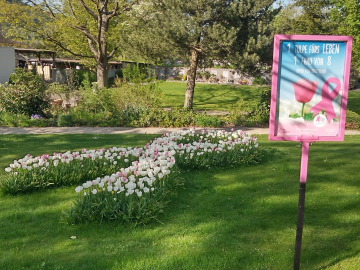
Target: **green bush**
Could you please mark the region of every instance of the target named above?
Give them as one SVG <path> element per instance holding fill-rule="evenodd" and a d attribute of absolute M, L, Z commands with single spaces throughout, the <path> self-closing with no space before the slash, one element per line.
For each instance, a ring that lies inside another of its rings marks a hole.
<path fill-rule="evenodd" d="M 349 85 L 349 89 L 355 89 L 357 84 L 359 80 L 359 71 L 357 69 L 351 68 L 350 70 Z"/>
<path fill-rule="evenodd" d="M 47 119 L 44 118 L 40 119 L 30 119 L 27 115 L 21 114 L 15 114 L 3 111 L 2 113 L 0 110 L 0 126 L 15 127 L 47 127 L 56 125 L 55 121 L 51 118 Z"/>
<path fill-rule="evenodd" d="M 191 110 L 183 108 L 175 108 L 170 111 L 166 111 L 159 107 L 151 107 L 143 110 L 139 114 L 139 119 L 133 122 L 134 125 L 141 126 L 145 126 L 168 127 L 182 127 L 191 126 L 195 125 L 196 118 L 196 114 Z"/>
<path fill-rule="evenodd" d="M 268 84 L 265 78 L 261 77 L 262 76 L 258 76 L 256 77 L 255 77 L 253 81 L 253 85 L 268 85 Z"/>
<path fill-rule="evenodd" d="M 346 118 L 346 128 L 359 129 L 360 129 L 360 115 L 352 111 L 348 110 L 347 109 Z"/>
<path fill-rule="evenodd" d="M 248 121 L 250 113 L 253 111 L 253 105 L 251 102 L 245 101 L 241 98 L 235 105 L 233 108 L 230 112 L 229 118 L 228 120 L 228 124 L 233 124 L 241 126 L 246 124 L 245 123 Z"/>
<path fill-rule="evenodd" d="M 24 114 L 30 117 L 33 114 L 39 114 L 43 116 L 45 115 L 45 111 L 49 106 L 49 102 L 47 99 L 46 90 L 46 86 L 43 79 L 40 75 L 31 73 L 20 68 L 16 68 L 14 72 L 10 76 L 10 84 L 0 85 L 0 106 L 1 110 L 13 113 L 14 114 Z"/>
<path fill-rule="evenodd" d="M 243 125 L 250 126 L 263 125 L 269 122 L 270 109 L 271 89 L 264 89 L 261 94 L 260 99 L 257 104 L 254 105 L 252 102 L 248 102 L 243 100 L 239 100 L 231 111 L 228 121 L 236 125 Z"/>
<path fill-rule="evenodd" d="M 61 114 L 58 116 L 58 120 L 57 123 L 59 127 L 70 127 L 74 125 L 73 121 L 73 117 L 72 114 Z"/>
<path fill-rule="evenodd" d="M 16 114 L 9 112 L 4 111 L 0 111 L 0 124 L 1 126 L 16 127 L 27 127 L 31 126 L 31 122 L 30 118 L 26 115 L 22 114 Z"/>
<path fill-rule="evenodd" d="M 84 82 L 85 81 L 89 81 L 91 83 L 96 82 L 96 75 L 93 71 L 87 70 L 77 70 L 73 73 L 75 73 L 78 79 L 79 85 L 80 86 L 82 86 Z"/>
<path fill-rule="evenodd" d="M 221 123 L 221 121 L 219 117 L 217 116 L 212 116 L 204 114 L 199 114 L 197 115 L 196 116 L 196 120 L 195 122 L 196 126 L 203 127 L 220 127 Z"/>
<path fill-rule="evenodd" d="M 269 121 L 270 109 L 271 93 L 271 89 L 264 89 L 261 94 L 260 99 L 255 108 L 249 115 L 249 120 L 256 122 L 260 124 L 268 123 Z"/>
<path fill-rule="evenodd" d="M 147 67 L 143 65 L 137 64 L 129 64 L 124 68 L 122 70 L 123 77 L 127 82 L 134 83 L 138 83 L 151 82 L 155 80 L 155 76 L 151 72 L 151 70 Z"/>
<path fill-rule="evenodd" d="M 133 115 L 133 110 L 137 114 L 144 108 L 148 108 L 153 107 L 157 108 L 161 106 L 163 95 L 158 85 L 156 82 L 144 83 L 129 83 L 119 79 L 116 83 L 116 87 L 99 89 L 91 86 L 90 82 L 86 81 L 80 92 L 81 100 L 77 108 L 86 112 L 97 113 L 107 113 L 109 118 L 119 117 L 123 119 L 127 115 Z M 128 123 L 132 121 L 124 121 Z"/>

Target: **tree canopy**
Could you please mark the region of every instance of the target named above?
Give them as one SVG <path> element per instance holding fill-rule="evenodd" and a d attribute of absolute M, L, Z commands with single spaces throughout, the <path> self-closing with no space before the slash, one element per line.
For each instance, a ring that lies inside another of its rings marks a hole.
<path fill-rule="evenodd" d="M 352 66 L 360 70 L 360 0 L 334 0 L 335 7 L 332 11 L 332 18 L 338 25 L 338 33 L 344 35 L 348 35 L 353 36 L 352 64 Z"/>
<path fill-rule="evenodd" d="M 333 7 L 333 0 L 294 0 L 293 2 L 285 6 L 275 20 L 276 29 L 278 33 L 287 34 L 301 34 L 305 35 L 318 34 L 337 35 L 337 24 L 331 18 L 331 11 Z"/>
<path fill-rule="evenodd" d="M 124 24 L 122 24 L 126 15 L 137 1 L 119 0 L 121 1 L 107 0 L 28 0 L 26 5 L 18 2 L 10 4 L 4 0 L 0 0 L 0 5 L 2 9 L 1 15 L 7 18 L 12 28 L 9 28 L 9 34 L 15 36 L 22 36 L 22 33 L 17 34 L 15 29 L 25 29 L 26 31 L 35 33 L 47 45 L 54 46 L 55 49 L 59 49 L 66 53 L 83 59 L 87 59 L 95 64 L 97 72 L 97 81 L 99 87 L 107 86 L 108 65 L 108 61 L 118 53 L 120 52 L 123 45 L 120 33 L 124 30 Z"/>
<path fill-rule="evenodd" d="M 141 4 L 147 8 L 142 9 L 141 15 L 134 14 L 142 28 L 137 30 L 140 37 L 141 50 L 148 52 L 155 58 L 160 53 L 164 56 L 183 59 L 191 64 L 187 75 L 188 79 L 185 97 L 184 107 L 192 108 L 196 71 L 200 63 L 212 62 L 212 60 L 222 61 L 236 65 L 239 70 L 251 73 L 259 72 L 262 62 L 267 61 L 271 58 L 272 40 L 272 34 L 271 23 L 278 10 L 272 9 L 273 0 L 242 1 L 212 0 L 185 1 L 175 0 L 149 0 Z"/>

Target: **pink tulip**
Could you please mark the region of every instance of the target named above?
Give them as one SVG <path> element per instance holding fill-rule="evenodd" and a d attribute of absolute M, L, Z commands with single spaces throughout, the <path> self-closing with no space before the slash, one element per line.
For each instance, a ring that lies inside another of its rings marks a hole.
<path fill-rule="evenodd" d="M 296 83 L 292 83 L 293 87 L 295 91 L 295 97 L 298 102 L 304 103 L 308 103 L 313 97 L 315 93 L 317 88 L 318 82 L 314 81 L 309 81 L 305 79 L 301 79 Z"/>

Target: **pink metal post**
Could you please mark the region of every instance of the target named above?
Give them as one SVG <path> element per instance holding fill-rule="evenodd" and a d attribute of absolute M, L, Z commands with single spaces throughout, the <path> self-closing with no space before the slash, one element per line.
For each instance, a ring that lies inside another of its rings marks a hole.
<path fill-rule="evenodd" d="M 300 170 L 300 185 L 299 194 L 298 213 L 298 217 L 295 248 L 294 265 L 294 270 L 299 270 L 300 268 L 301 243 L 302 239 L 303 226 L 304 212 L 305 198 L 305 194 L 307 175 L 309 147 L 309 142 L 303 142 L 302 147 L 301 165 Z"/>
<path fill-rule="evenodd" d="M 306 183 L 307 177 L 308 162 L 309 148 L 309 142 L 304 142 L 302 145 L 302 154 L 301 159 L 300 176 L 300 183 Z"/>

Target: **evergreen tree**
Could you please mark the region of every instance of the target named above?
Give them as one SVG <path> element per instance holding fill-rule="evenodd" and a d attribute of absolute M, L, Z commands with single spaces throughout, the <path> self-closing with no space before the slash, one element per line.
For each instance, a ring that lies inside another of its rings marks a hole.
<path fill-rule="evenodd" d="M 337 35 L 337 24 L 332 20 L 330 16 L 333 5 L 332 0 L 294 0 L 293 2 L 285 6 L 275 20 L 276 32 L 280 34 L 301 34 L 305 35 L 318 34 Z"/>
<path fill-rule="evenodd" d="M 146 55 L 155 58 L 160 59 L 159 55 L 168 56 L 176 58 L 187 59 L 190 65 L 187 77 L 188 78 L 185 97 L 184 107 L 192 109 L 196 74 L 199 63 L 210 62 L 214 60 L 228 62 L 236 65 L 239 70 L 253 74 L 258 72 L 263 62 L 269 63 L 269 59 L 271 59 L 272 39 L 271 23 L 278 10 L 272 9 L 273 0 L 240 1 L 218 0 L 203 0 L 191 1 L 169 0 L 149 0 L 142 4 L 141 12 L 133 14 L 139 23 L 137 33 L 138 40 L 128 41 L 136 47 Z"/>

